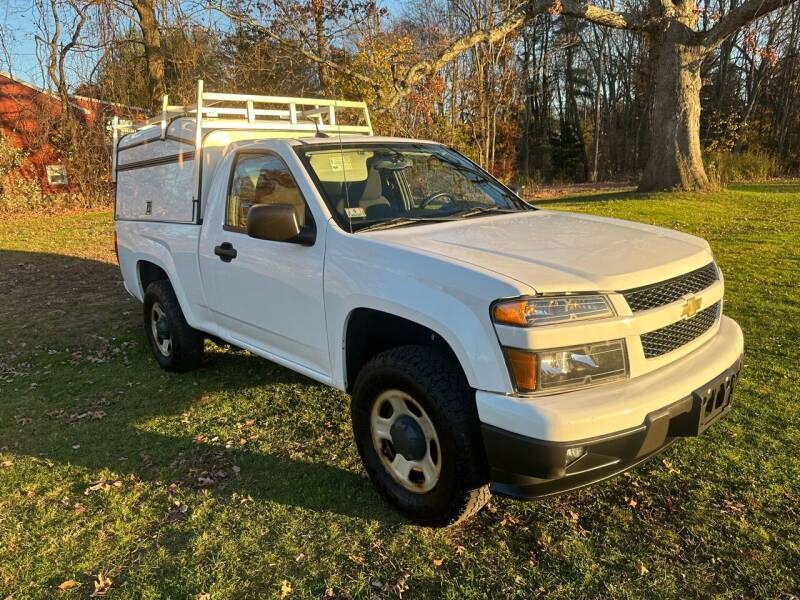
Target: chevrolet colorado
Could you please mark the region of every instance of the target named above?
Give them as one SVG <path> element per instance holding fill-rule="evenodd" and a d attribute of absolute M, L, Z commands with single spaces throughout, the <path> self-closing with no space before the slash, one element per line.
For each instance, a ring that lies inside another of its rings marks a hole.
<path fill-rule="evenodd" d="M 743 336 L 736 322 L 723 315 L 724 279 L 705 240 L 645 224 L 534 208 L 458 152 L 434 142 L 373 136 L 366 106 L 353 102 L 206 93 L 200 82 L 196 106 L 174 107 L 165 102 L 161 117 L 121 137 L 115 125 L 116 239 L 119 262 L 127 291 L 143 303 L 144 331 L 156 361 L 166 370 L 185 371 L 200 365 L 206 339 L 230 343 L 350 394 L 354 439 L 368 475 L 380 492 L 400 511 L 423 525 L 449 525 L 470 517 L 485 504 L 491 491 L 522 498 L 545 497 L 593 484 L 639 464 L 680 438 L 696 436 L 729 411 L 743 353 Z"/>

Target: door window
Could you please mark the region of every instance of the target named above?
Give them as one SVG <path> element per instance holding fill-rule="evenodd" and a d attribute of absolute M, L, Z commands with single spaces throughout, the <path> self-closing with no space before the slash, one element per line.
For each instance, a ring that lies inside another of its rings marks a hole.
<path fill-rule="evenodd" d="M 292 206 L 296 212 L 298 223 L 302 227 L 311 220 L 307 207 L 295 180 L 286 164 L 278 156 L 270 154 L 244 154 L 237 158 L 228 196 L 225 223 L 226 227 L 247 231 L 247 215 L 251 207 L 258 204 L 284 204 Z"/>

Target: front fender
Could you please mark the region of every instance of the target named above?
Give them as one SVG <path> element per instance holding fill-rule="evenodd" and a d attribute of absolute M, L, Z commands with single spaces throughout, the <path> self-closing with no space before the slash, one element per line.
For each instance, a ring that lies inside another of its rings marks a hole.
<path fill-rule="evenodd" d="M 366 308 L 381 311 L 415 322 L 437 333 L 451 348 L 458 359 L 472 388 L 510 394 L 512 388 L 505 362 L 490 316 L 490 304 L 498 298 L 515 296 L 528 291 L 520 289 L 518 282 L 505 281 L 500 277 L 454 261 L 375 243 L 350 234 L 332 234 L 329 240 L 325 269 L 326 314 L 334 384 L 344 390 L 346 385 L 346 331 L 349 318 L 355 309 Z"/>

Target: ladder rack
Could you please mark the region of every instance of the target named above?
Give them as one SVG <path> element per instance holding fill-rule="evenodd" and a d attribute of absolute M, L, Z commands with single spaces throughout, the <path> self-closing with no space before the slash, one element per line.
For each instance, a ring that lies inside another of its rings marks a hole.
<path fill-rule="evenodd" d="M 134 128 L 123 127 L 115 117 L 112 123 L 112 179 L 116 181 L 118 144 L 122 135 L 148 127 L 160 126 L 160 140 L 166 140 L 169 126 L 176 118 L 187 117 L 195 119 L 194 185 L 194 202 L 197 207 L 196 215 L 199 221 L 201 188 L 201 158 L 203 151 L 204 131 L 218 128 L 248 130 L 308 133 L 373 135 L 373 131 L 368 108 L 365 102 L 327 99 L 205 92 L 203 79 L 197 81 L 196 103 L 192 105 L 171 105 L 167 94 L 163 98 L 161 114 Z"/>
<path fill-rule="evenodd" d="M 199 80 L 197 87 L 197 102 L 193 105 L 170 105 L 168 95 L 164 95 L 161 115 L 150 120 L 148 124 L 160 124 L 162 140 L 171 119 L 184 116 L 195 116 L 198 130 L 202 129 L 205 120 L 226 120 L 225 126 L 244 129 L 251 128 L 306 132 L 319 132 L 341 134 L 373 134 L 368 107 L 365 102 L 338 100 L 220 93 L 204 91 L 203 80 Z M 344 113 L 346 124 L 337 119 L 337 110 L 340 116 Z"/>

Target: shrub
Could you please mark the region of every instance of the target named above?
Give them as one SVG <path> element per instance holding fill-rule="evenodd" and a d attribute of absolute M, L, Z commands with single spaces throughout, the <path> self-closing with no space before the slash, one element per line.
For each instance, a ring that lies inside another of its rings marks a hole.
<path fill-rule="evenodd" d="M 26 177 L 19 169 L 23 164 L 26 157 L 25 152 L 12 146 L 5 136 L 0 135 L 0 212 L 16 212 L 37 209 L 44 206 L 44 199 L 38 181 Z"/>
<path fill-rule="evenodd" d="M 771 155 L 763 151 L 748 151 L 739 153 L 719 152 L 709 153 L 706 158 L 709 174 L 713 180 L 723 184 L 731 182 L 762 182 L 780 173 L 780 163 Z"/>
<path fill-rule="evenodd" d="M 22 212 L 44 208 L 46 202 L 39 184 L 37 180 L 27 178 L 18 172 L 14 172 L 0 177 L 0 212 Z"/>

